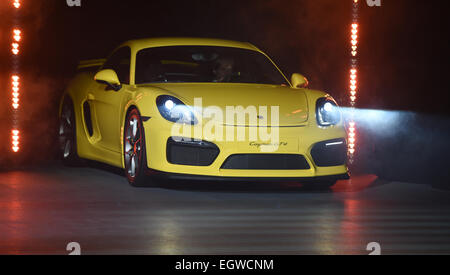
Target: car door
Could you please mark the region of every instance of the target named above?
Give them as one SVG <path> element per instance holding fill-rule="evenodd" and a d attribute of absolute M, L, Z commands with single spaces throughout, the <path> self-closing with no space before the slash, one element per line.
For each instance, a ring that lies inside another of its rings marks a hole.
<path fill-rule="evenodd" d="M 100 138 L 97 144 L 106 149 L 117 152 L 121 152 L 121 115 L 123 108 L 125 94 L 129 87 L 131 51 L 129 47 L 123 47 L 116 50 L 105 63 L 102 69 L 113 69 L 117 74 L 121 84 L 122 85 L 120 89 L 116 91 L 107 85 L 102 83 L 95 82 L 92 87 L 89 93 L 88 98 L 93 106 L 94 112 L 93 117 L 96 121 L 97 128 L 100 134 Z"/>

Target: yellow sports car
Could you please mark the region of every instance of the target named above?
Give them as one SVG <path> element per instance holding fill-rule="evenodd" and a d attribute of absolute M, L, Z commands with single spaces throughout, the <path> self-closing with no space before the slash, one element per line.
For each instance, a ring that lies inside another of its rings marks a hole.
<path fill-rule="evenodd" d="M 105 60 L 92 60 L 81 62 L 77 74 L 69 84 L 61 100 L 59 115 L 60 119 L 59 138 L 61 146 L 61 157 L 66 164 L 73 164 L 81 158 L 94 160 L 124 169 L 129 182 L 133 186 L 151 185 L 159 175 L 175 179 L 242 180 L 277 180 L 296 181 L 330 186 L 340 179 L 348 178 L 346 133 L 342 116 L 336 103 L 330 95 L 324 92 L 307 89 L 307 80 L 301 74 L 293 74 L 290 82 L 265 53 L 249 43 L 215 39 L 191 38 L 152 38 L 129 41 L 121 45 Z"/>

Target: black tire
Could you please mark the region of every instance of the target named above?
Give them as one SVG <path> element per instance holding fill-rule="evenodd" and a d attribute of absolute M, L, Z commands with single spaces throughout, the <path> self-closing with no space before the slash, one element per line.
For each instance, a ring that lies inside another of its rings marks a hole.
<path fill-rule="evenodd" d="M 131 108 L 126 117 L 124 126 L 123 143 L 123 151 L 125 167 L 125 174 L 130 185 L 134 187 L 144 187 L 153 186 L 152 179 L 144 174 L 147 168 L 146 146 L 145 139 L 145 134 L 141 117 L 138 110 L 135 108 Z"/>
<path fill-rule="evenodd" d="M 60 119 L 59 124 L 59 155 L 64 165 L 71 166 L 77 166 L 82 165 L 77 153 L 76 132 L 76 120 L 73 103 L 67 96 L 64 100 L 61 111 Z"/>

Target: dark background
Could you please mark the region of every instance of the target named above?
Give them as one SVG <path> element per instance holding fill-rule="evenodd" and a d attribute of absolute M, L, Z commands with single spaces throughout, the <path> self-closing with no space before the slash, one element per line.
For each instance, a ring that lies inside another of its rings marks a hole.
<path fill-rule="evenodd" d="M 20 72 L 25 81 L 22 98 L 22 126 L 25 130 L 24 138 L 29 144 L 21 155 L 23 159 L 30 162 L 53 158 L 56 146 L 54 137 L 59 96 L 73 73 L 79 60 L 106 57 L 111 50 L 125 40 L 145 37 L 176 36 L 214 37 L 252 42 L 270 55 L 288 77 L 294 72 L 299 72 L 310 78 L 310 87 L 328 91 L 344 106 L 348 104 L 349 36 L 351 17 L 351 0 L 248 0 L 230 1 L 212 0 L 156 1 L 82 0 L 82 7 L 68 7 L 65 0 L 24 1 L 20 12 L 24 35 Z M 447 171 L 443 154 L 448 152 L 449 91 L 447 87 L 449 26 L 444 1 L 382 0 L 382 7 L 369 7 L 360 0 L 359 81 L 358 108 L 400 111 L 408 111 L 403 123 L 397 123 L 394 128 L 382 129 L 399 134 L 380 137 L 376 144 L 372 137 L 380 131 L 370 125 L 362 125 L 367 131 L 360 133 L 373 139 L 359 140 L 365 153 L 363 163 L 374 157 L 374 162 L 393 158 L 384 154 L 397 150 L 403 151 L 402 160 L 409 161 L 420 152 L 427 152 L 419 161 L 402 167 L 406 170 L 425 166 L 434 171 L 437 166 Z M 0 8 L 1 102 L 1 131 L 8 134 L 2 136 L 1 143 L 9 146 L 9 130 L 8 122 L 10 98 L 7 80 L 10 65 L 9 40 L 14 12 L 8 1 L 2 1 Z M 393 162 L 396 166 L 401 160 Z"/>
<path fill-rule="evenodd" d="M 82 1 L 82 7 L 68 7 L 65 0 L 25 1 L 21 10 L 24 33 L 22 64 L 23 71 L 40 77 L 48 77 L 59 80 L 70 76 L 80 59 L 104 57 L 114 48 L 125 40 L 144 37 L 177 36 L 212 37 L 252 42 L 269 54 L 288 76 L 295 71 L 305 74 L 310 80 L 312 87 L 327 90 L 338 98 L 347 95 L 347 77 L 349 58 L 349 26 L 351 18 L 351 1 L 319 0 L 252 0 L 237 1 L 205 0 L 131 1 L 110 0 Z M 382 1 L 382 7 L 369 7 L 361 0 L 360 9 L 360 80 L 359 106 L 386 109 L 422 111 L 436 113 L 448 113 L 447 103 L 449 99 L 446 82 L 449 43 L 447 37 L 449 29 L 443 1 L 416 1 L 406 0 Z M 7 34 L 12 20 L 6 18 L 14 13 L 7 1 L 2 1 L 2 45 L 9 46 Z M 9 58 L 9 49 L 2 49 L 2 61 Z"/>

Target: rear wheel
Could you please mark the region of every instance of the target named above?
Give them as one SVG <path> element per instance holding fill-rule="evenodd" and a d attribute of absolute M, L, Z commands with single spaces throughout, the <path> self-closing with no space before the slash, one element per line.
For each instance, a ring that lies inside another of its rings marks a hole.
<path fill-rule="evenodd" d="M 147 166 L 145 135 L 141 117 L 137 109 L 133 108 L 128 113 L 125 121 L 124 130 L 124 150 L 125 173 L 130 184 L 135 187 L 151 186 L 151 179 L 145 175 L 145 170 Z"/>
<path fill-rule="evenodd" d="M 77 153 L 76 134 L 76 123 L 74 110 L 73 103 L 67 97 L 64 101 L 61 112 L 59 126 L 59 142 L 60 148 L 59 153 L 60 157 L 65 165 L 71 166 L 75 166 L 80 164 L 80 160 Z"/>

